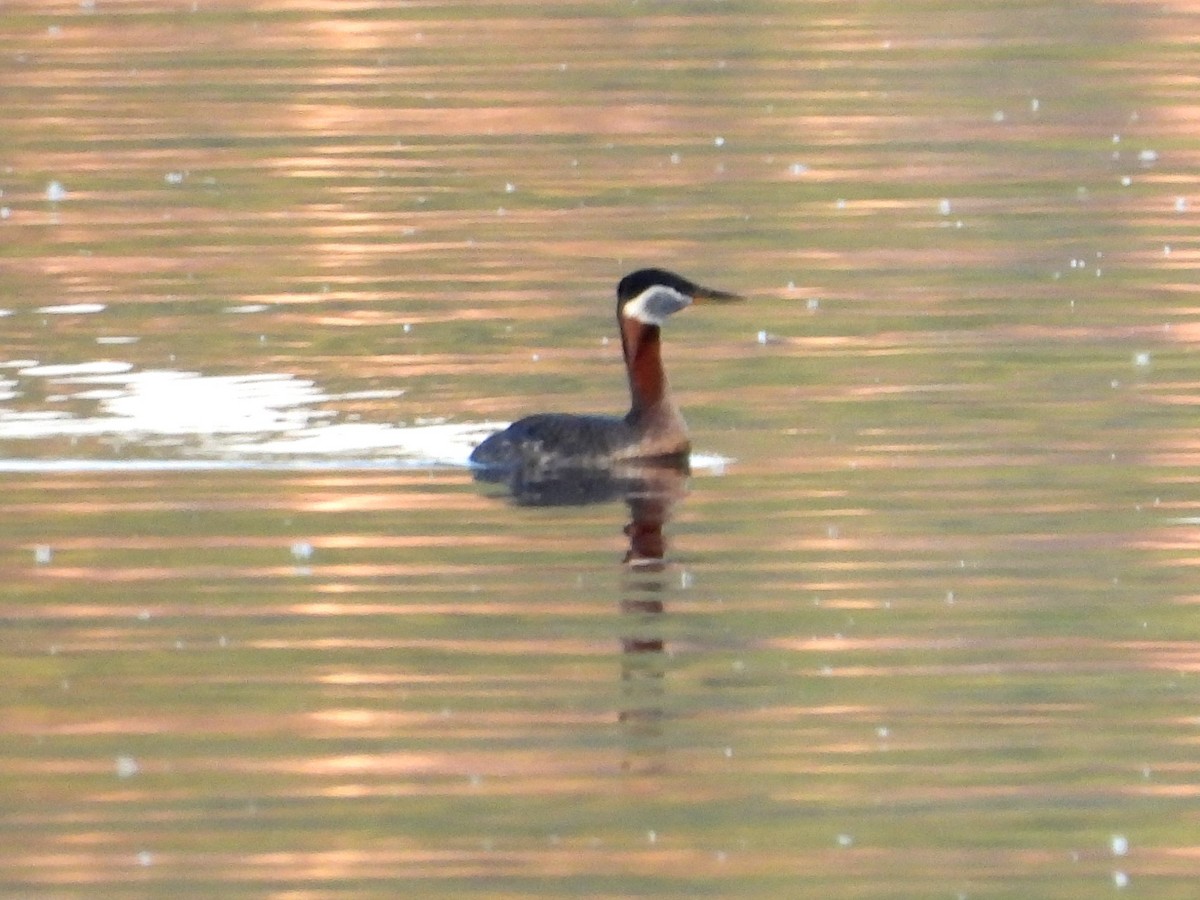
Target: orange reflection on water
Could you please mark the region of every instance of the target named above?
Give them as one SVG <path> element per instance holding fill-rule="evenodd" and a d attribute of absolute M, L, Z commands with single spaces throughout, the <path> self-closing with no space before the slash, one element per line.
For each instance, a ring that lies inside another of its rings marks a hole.
<path fill-rule="evenodd" d="M 1200 645 L 1190 641 L 1133 641 L 1121 643 L 1117 646 L 1132 652 L 1141 665 L 1181 673 L 1191 673 L 1200 672 Z"/>

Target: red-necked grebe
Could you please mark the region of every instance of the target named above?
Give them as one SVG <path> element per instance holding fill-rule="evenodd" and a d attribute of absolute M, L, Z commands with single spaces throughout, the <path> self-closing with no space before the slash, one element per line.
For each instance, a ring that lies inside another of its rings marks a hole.
<path fill-rule="evenodd" d="M 617 313 L 632 402 L 629 412 L 622 417 L 549 413 L 528 416 L 484 440 L 471 454 L 470 461 L 477 467 L 494 470 L 608 467 L 616 463 L 637 460 L 686 460 L 691 446 L 684 421 L 671 395 L 661 359 L 660 325 L 671 315 L 696 302 L 728 302 L 744 299 L 735 294 L 703 287 L 670 272 L 656 268 L 638 270 L 622 278 L 617 288 Z"/>

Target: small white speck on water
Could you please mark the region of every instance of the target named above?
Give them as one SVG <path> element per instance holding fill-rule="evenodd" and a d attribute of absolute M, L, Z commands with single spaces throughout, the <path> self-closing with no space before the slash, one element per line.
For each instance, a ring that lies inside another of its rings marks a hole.
<path fill-rule="evenodd" d="M 1129 850 L 1129 843 L 1127 837 L 1121 834 L 1113 834 L 1110 839 L 1110 849 L 1113 856 L 1121 857 L 1127 855 Z"/>
<path fill-rule="evenodd" d="M 714 146 L 719 147 L 717 148 L 725 146 L 726 141 L 724 137 L 719 136 L 714 139 Z"/>
<path fill-rule="evenodd" d="M 505 185 L 505 192 L 510 194 L 516 192 L 517 188 L 515 184 L 511 182 L 507 182 Z"/>
<path fill-rule="evenodd" d="M 672 164 L 677 165 L 681 162 L 681 154 L 677 152 L 673 152 L 670 156 L 669 159 Z"/>
<path fill-rule="evenodd" d="M 768 343 L 769 337 L 767 330 L 760 330 L 757 334 L 757 341 L 760 345 L 764 345 Z"/>
<path fill-rule="evenodd" d="M 299 541 L 291 544 L 291 553 L 294 558 L 298 560 L 307 560 L 312 558 L 314 551 L 313 545 L 307 541 Z"/>
<path fill-rule="evenodd" d="M 730 745 L 724 748 L 723 754 L 727 758 L 732 758 L 734 754 L 733 748 Z"/>
<path fill-rule="evenodd" d="M 1118 870 L 1113 873 L 1113 883 L 1116 888 L 1123 889 L 1129 885 L 1129 878 L 1127 873 Z"/>
<path fill-rule="evenodd" d="M 1034 113 L 1038 112 L 1040 109 L 1040 100 L 1037 98 L 1031 98 L 1030 103 L 1030 111 Z"/>
<path fill-rule="evenodd" d="M 658 839 L 657 831 L 653 830 L 649 830 L 647 833 L 647 839 L 650 844 L 656 844 Z"/>
<path fill-rule="evenodd" d="M 125 755 L 116 757 L 115 763 L 115 769 L 117 777 L 121 779 L 128 779 L 140 773 L 140 767 L 135 758 Z"/>
<path fill-rule="evenodd" d="M 47 545 L 39 545 L 34 548 L 34 559 L 36 564 L 41 565 L 49 564 L 52 560 L 53 556 L 53 551 L 51 547 Z"/>
<path fill-rule="evenodd" d="M 1122 177 L 1120 182 L 1122 186 L 1127 187 L 1131 186 L 1132 182 L 1132 178 L 1127 175 Z"/>
<path fill-rule="evenodd" d="M 179 171 L 172 171 L 164 174 L 164 180 L 167 184 L 176 185 L 182 184 L 186 177 L 186 173 Z"/>
<path fill-rule="evenodd" d="M 1121 141 L 1121 135 L 1118 133 L 1114 133 L 1112 136 L 1112 144 L 1119 144 Z"/>
<path fill-rule="evenodd" d="M 881 726 L 876 729 L 876 734 L 878 738 L 883 739 L 888 739 L 891 735 L 890 729 L 886 726 Z"/>
<path fill-rule="evenodd" d="M 1188 208 L 1188 202 L 1186 197 L 1181 196 L 1177 196 L 1174 201 L 1174 211 L 1181 213 L 1186 212 Z"/>
<path fill-rule="evenodd" d="M 1148 367 L 1151 362 L 1151 353 L 1142 351 L 1135 353 L 1133 359 L 1134 365 L 1138 367 Z"/>
<path fill-rule="evenodd" d="M 955 601 L 955 595 L 954 591 L 947 591 L 945 601 L 947 605 L 954 605 Z"/>
<path fill-rule="evenodd" d="M 481 785 L 483 780 L 482 776 L 476 773 L 474 773 L 469 776 L 469 782 L 470 786 L 476 788 Z"/>
<path fill-rule="evenodd" d="M 1171 245 L 1164 245 L 1163 250 L 1163 255 L 1168 257 L 1171 253 Z"/>
<path fill-rule="evenodd" d="M 680 588 L 684 590 L 690 589 L 694 583 L 694 576 L 689 572 L 685 570 L 680 572 Z"/>
<path fill-rule="evenodd" d="M 835 203 L 835 208 L 840 210 L 845 209 L 847 205 L 847 200 L 838 198 Z"/>
<path fill-rule="evenodd" d="M 938 208 L 941 215 L 949 215 L 952 210 L 952 205 L 950 199 L 941 199 L 938 204 Z"/>
<path fill-rule="evenodd" d="M 836 841 L 839 847 L 851 847 L 854 843 L 854 837 L 847 833 L 837 834 Z"/>
<path fill-rule="evenodd" d="M 820 300 L 816 298 L 809 298 L 806 302 L 807 311 L 814 312 L 820 308 Z"/>
<path fill-rule="evenodd" d="M 1005 121 L 1006 117 L 1005 111 L 998 110 L 992 113 L 992 121 L 996 123 L 1000 123 Z"/>
<path fill-rule="evenodd" d="M 533 353 L 531 357 L 532 361 L 536 362 L 540 361 L 540 354 L 536 353 Z"/>
<path fill-rule="evenodd" d="M 412 329 L 411 323 L 404 323 L 402 327 L 402 331 L 406 334 L 411 333 Z"/>
<path fill-rule="evenodd" d="M 148 867 L 154 864 L 154 859 L 153 854 L 148 851 L 140 851 L 137 855 L 136 860 L 138 865 L 142 867 Z"/>
<path fill-rule="evenodd" d="M 1152 149 L 1144 149 L 1138 152 L 1138 161 L 1145 165 L 1150 165 L 1158 161 L 1159 157 L 1158 152 Z"/>
<path fill-rule="evenodd" d="M 68 197 L 68 192 L 62 183 L 56 180 L 52 180 L 47 186 L 45 190 L 45 196 L 48 201 L 53 202 L 60 202 L 64 200 Z"/>
<path fill-rule="evenodd" d="M 799 176 L 809 172 L 809 167 L 802 163 L 791 163 L 789 171 L 792 176 Z"/>
<path fill-rule="evenodd" d="M 138 620 L 143 621 L 147 621 L 151 619 L 152 615 L 149 609 L 142 609 L 137 615 Z"/>

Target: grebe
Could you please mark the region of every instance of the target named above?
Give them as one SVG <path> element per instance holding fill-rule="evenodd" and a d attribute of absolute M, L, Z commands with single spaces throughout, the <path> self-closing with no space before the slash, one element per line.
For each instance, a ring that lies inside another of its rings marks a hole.
<path fill-rule="evenodd" d="M 623 417 L 547 413 L 528 416 L 484 440 L 471 454 L 470 462 L 481 469 L 496 471 L 604 468 L 634 460 L 674 460 L 686 463 L 690 448 L 686 426 L 670 392 L 660 353 L 660 327 L 668 317 L 695 302 L 730 302 L 744 299 L 735 294 L 703 287 L 662 269 L 648 268 L 626 275 L 617 286 L 617 315 L 632 401 L 630 411 Z"/>

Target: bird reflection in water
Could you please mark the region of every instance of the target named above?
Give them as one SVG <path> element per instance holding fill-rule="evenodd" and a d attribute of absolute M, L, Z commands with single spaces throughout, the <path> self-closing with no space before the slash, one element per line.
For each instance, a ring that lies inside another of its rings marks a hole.
<path fill-rule="evenodd" d="M 622 561 L 620 612 L 623 618 L 621 645 L 621 706 L 618 717 L 624 731 L 627 754 L 622 767 L 628 771 L 653 772 L 661 767 L 665 697 L 666 649 L 663 634 L 664 599 L 677 581 L 666 558 L 667 540 L 664 529 L 676 505 L 686 493 L 690 471 L 686 460 L 665 461 L 624 463 L 606 469 L 542 470 L 530 467 L 505 473 L 503 480 L 484 470 L 475 471 L 477 481 L 503 481 L 515 503 L 522 506 L 584 505 L 624 500 L 631 515 L 623 530 L 630 543 Z"/>
<path fill-rule="evenodd" d="M 623 531 L 629 539 L 629 548 L 624 557 L 620 609 L 625 622 L 621 642 L 621 708 L 619 719 L 625 732 L 626 756 L 622 767 L 629 771 L 653 772 L 661 767 L 665 705 L 666 648 L 663 633 L 665 598 L 671 587 L 671 567 L 666 559 L 667 542 L 664 530 L 675 505 L 686 491 L 686 471 L 658 471 L 654 480 L 647 479 L 639 490 L 628 492 L 625 497 L 631 516 Z"/>

